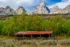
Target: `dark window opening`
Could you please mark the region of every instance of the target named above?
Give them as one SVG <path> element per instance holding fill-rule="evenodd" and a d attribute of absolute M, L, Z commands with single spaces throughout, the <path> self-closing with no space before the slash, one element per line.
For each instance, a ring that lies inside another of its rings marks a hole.
<path fill-rule="evenodd" d="M 47 34 L 43 34 L 45 35 L 41 35 L 41 37 L 45 38 L 49 38 L 50 36 Z"/>
<path fill-rule="evenodd" d="M 24 37 L 31 37 L 31 35 L 24 35 Z"/>
<path fill-rule="evenodd" d="M 33 38 L 37 38 L 41 36 L 39 35 L 32 35 Z"/>
<path fill-rule="evenodd" d="M 23 37 L 23 35 L 16 35 L 16 37 Z"/>
<path fill-rule="evenodd" d="M 16 38 L 19 40 L 23 39 L 23 35 L 16 35 Z"/>

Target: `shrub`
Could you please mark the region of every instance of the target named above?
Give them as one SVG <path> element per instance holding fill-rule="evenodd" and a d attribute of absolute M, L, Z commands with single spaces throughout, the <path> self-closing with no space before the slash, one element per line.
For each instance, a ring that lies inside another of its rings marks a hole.
<path fill-rule="evenodd" d="M 40 42 L 40 44 L 47 45 L 57 45 L 57 42 L 54 40 L 48 40 L 46 41 Z"/>
<path fill-rule="evenodd" d="M 63 40 L 59 41 L 59 44 L 64 45 L 70 45 L 70 40 Z"/>
<path fill-rule="evenodd" d="M 24 11 L 23 14 L 22 13 L 19 17 L 17 14 L 14 14 L 13 18 L 12 16 L 11 19 L 7 20 L 9 19 L 2 21 L 0 21 L 0 34 L 5 35 L 9 35 L 7 36 L 11 35 L 15 35 L 13 34 L 20 31 L 45 31 L 49 30 L 53 31 L 56 35 L 61 36 L 59 35 L 64 36 L 70 36 L 70 19 L 66 19 L 59 15 L 55 16 L 53 17 L 55 18 L 51 18 L 51 17 L 47 19 L 46 20 L 43 16 L 35 15 L 36 16 L 32 15 L 26 15 Z"/>

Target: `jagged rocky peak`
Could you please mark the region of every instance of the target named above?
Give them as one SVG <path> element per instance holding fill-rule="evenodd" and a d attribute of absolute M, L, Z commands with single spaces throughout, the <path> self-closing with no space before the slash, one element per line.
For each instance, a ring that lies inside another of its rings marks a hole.
<path fill-rule="evenodd" d="M 48 14 L 49 12 L 48 13 L 49 9 L 48 6 L 47 8 L 45 2 L 41 2 L 35 9 L 33 13 L 36 14 Z"/>
<path fill-rule="evenodd" d="M 20 8 L 23 9 L 23 8 L 24 7 L 20 6 L 17 8 L 20 9 Z"/>
<path fill-rule="evenodd" d="M 0 6 L 0 11 L 2 11 L 6 8 L 1 7 Z"/>
<path fill-rule="evenodd" d="M 50 8 L 50 14 L 63 14 L 70 13 L 68 12 L 70 8 L 69 7 L 67 11 L 67 7 L 62 9 L 57 6 L 53 6 L 55 7 Z"/>
<path fill-rule="evenodd" d="M 70 5 L 69 5 L 64 8 L 64 9 L 68 11 L 69 14 L 70 12 Z"/>
<path fill-rule="evenodd" d="M 54 8 L 58 8 L 59 10 L 59 7 L 57 6 L 52 7 Z"/>
<path fill-rule="evenodd" d="M 41 2 L 40 5 L 42 7 L 46 6 L 45 2 Z"/>
<path fill-rule="evenodd" d="M 9 6 L 8 5 L 5 9 L 5 12 L 9 15 L 13 15 L 14 14 L 14 10 Z"/>
<path fill-rule="evenodd" d="M 26 12 L 25 9 L 21 6 L 17 8 L 16 11 L 17 14 L 20 15 L 24 12 L 22 11 Z"/>
<path fill-rule="evenodd" d="M 4 9 L 6 8 L 0 7 L 0 15 L 6 15 L 6 12 L 5 14 Z"/>
<path fill-rule="evenodd" d="M 59 8 L 58 6 L 55 6 L 51 8 L 50 9 L 51 12 L 55 11 L 55 12 L 60 9 Z"/>
<path fill-rule="evenodd" d="M 60 14 L 61 10 L 62 11 L 58 6 L 53 6 L 55 7 L 50 8 L 50 14 Z"/>
<path fill-rule="evenodd" d="M 6 9 L 10 9 L 10 6 L 6 6 Z"/>
<path fill-rule="evenodd" d="M 69 9 L 70 9 L 70 5 L 69 5 L 64 8 Z"/>
<path fill-rule="evenodd" d="M 6 6 L 5 10 L 9 11 L 13 11 L 13 10 L 10 6 Z"/>

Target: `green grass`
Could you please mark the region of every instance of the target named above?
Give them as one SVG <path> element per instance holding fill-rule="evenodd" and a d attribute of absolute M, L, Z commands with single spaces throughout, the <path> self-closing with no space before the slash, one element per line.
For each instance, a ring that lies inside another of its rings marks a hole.
<path fill-rule="evenodd" d="M 70 41 L 68 40 L 58 40 L 58 43 L 57 40 L 0 40 L 0 47 L 47 47 L 45 46 L 49 47 L 53 46 L 52 47 L 65 46 L 70 46 Z"/>

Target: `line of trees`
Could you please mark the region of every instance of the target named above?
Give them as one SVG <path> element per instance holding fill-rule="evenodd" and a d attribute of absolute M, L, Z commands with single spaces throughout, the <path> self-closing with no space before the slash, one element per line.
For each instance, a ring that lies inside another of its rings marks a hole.
<path fill-rule="evenodd" d="M 17 32 L 22 31 L 45 31 L 49 30 L 54 32 L 56 35 L 63 36 L 70 36 L 70 19 L 66 19 L 59 15 L 56 16 L 52 18 L 53 17 L 51 17 L 47 19 L 46 19 L 42 16 L 35 15 L 37 16 L 29 15 L 27 17 L 25 13 L 23 13 L 23 14 L 19 16 L 16 14 L 12 15 L 14 16 L 9 19 L 2 21 L 0 21 L 0 34 L 3 35 L 12 35 Z"/>

